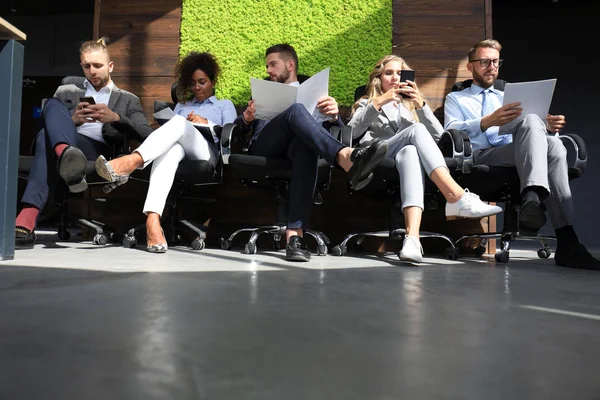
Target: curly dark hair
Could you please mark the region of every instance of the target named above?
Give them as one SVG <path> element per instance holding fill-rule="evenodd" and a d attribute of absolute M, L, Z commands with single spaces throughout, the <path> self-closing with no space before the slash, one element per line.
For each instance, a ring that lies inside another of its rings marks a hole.
<path fill-rule="evenodd" d="M 221 70 L 215 57 L 211 54 L 207 52 L 189 52 L 184 58 L 179 61 L 175 67 L 175 76 L 177 80 L 176 87 L 176 95 L 179 102 L 184 102 L 191 99 L 193 95 L 190 89 L 189 84 L 195 71 L 199 69 L 205 73 L 213 83 L 216 83 L 221 72 Z"/>

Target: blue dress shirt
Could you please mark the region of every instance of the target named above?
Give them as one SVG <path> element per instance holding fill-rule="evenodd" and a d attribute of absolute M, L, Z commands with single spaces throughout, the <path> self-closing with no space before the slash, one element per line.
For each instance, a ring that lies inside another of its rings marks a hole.
<path fill-rule="evenodd" d="M 444 105 L 444 129 L 455 129 L 467 132 L 469 136 L 473 150 L 478 150 L 487 148 L 491 146 L 486 136 L 485 132 L 481 132 L 482 106 L 482 93 L 484 89 L 473 83 L 470 87 L 458 92 L 451 92 L 446 97 Z M 500 108 L 503 103 L 504 92 L 493 88 L 489 88 L 488 101 L 492 101 L 495 106 L 494 110 Z M 512 136 L 510 135 L 506 135 L 506 142 L 511 142 Z"/>
<path fill-rule="evenodd" d="M 234 121 L 237 116 L 237 113 L 233 104 L 229 99 L 218 100 L 216 96 L 212 96 L 201 102 L 195 99 L 183 103 L 179 103 L 175 106 L 174 113 L 183 116 L 185 119 L 192 111 L 196 114 L 208 120 L 208 125 L 212 126 L 217 125 L 221 126 Z"/>

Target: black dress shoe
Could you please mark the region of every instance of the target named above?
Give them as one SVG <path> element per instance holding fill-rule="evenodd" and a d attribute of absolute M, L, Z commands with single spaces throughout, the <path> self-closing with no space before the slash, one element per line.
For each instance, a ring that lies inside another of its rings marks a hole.
<path fill-rule="evenodd" d="M 81 150 L 73 146 L 67 146 L 63 151 L 57 161 L 57 169 L 60 176 L 66 183 L 72 193 L 77 193 L 85 191 L 88 187 L 85 173 L 88 161 L 87 158 Z"/>
<path fill-rule="evenodd" d="M 583 245 L 579 244 L 577 246 L 566 249 L 557 249 L 555 256 L 555 264 L 558 266 L 562 266 L 570 268 L 593 270 L 600 270 L 600 261 L 592 256 Z"/>
<path fill-rule="evenodd" d="M 311 256 L 311 253 L 306 246 L 302 237 L 294 235 L 290 237 L 288 242 L 286 246 L 286 261 L 301 261 L 305 262 L 310 260 Z"/>
<path fill-rule="evenodd" d="M 35 246 L 36 234 L 28 229 L 20 226 L 17 226 L 15 230 L 15 249 L 19 250 L 26 249 L 31 249 Z"/>
<path fill-rule="evenodd" d="M 519 214 L 519 229 L 521 234 L 536 235 L 539 230 L 547 223 L 546 215 L 543 207 L 538 201 L 529 201 L 521 204 Z"/>
<path fill-rule="evenodd" d="M 352 187 L 356 190 L 360 190 L 368 185 L 373 176 L 372 172 L 381 162 L 384 159 L 388 149 L 388 142 L 376 140 L 367 147 L 357 148 L 351 153 L 351 160 L 354 164 L 348 172 L 348 176 Z"/>

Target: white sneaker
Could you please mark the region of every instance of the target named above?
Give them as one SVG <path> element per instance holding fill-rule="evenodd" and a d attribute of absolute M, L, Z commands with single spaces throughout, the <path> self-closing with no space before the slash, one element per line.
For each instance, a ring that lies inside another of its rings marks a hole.
<path fill-rule="evenodd" d="M 478 196 L 466 189 L 464 194 L 456 203 L 446 203 L 445 214 L 447 220 L 453 220 L 459 218 L 481 218 L 487 216 L 494 215 L 502 212 L 502 208 L 498 206 L 493 206 L 482 202 Z"/>
<path fill-rule="evenodd" d="M 398 253 L 400 260 L 405 261 L 417 263 L 421 263 L 423 258 L 423 250 L 419 238 L 415 236 L 405 235 L 403 242 L 402 250 Z"/>

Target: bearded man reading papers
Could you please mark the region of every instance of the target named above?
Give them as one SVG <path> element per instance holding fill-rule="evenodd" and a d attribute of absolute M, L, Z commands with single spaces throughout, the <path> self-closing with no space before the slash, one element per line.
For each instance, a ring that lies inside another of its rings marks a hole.
<path fill-rule="evenodd" d="M 303 230 L 307 227 L 317 176 L 318 160 L 320 156 L 332 165 L 340 168 L 347 172 L 351 183 L 357 190 L 366 186 L 372 178 L 372 172 L 384 158 L 387 151 L 387 144 L 378 140 L 366 148 L 355 149 L 344 145 L 330 135 L 327 129 L 334 125 L 341 125 L 337 103 L 333 97 L 324 94 L 316 103 L 316 107 L 327 120 L 320 125 L 302 103 L 295 103 L 270 120 L 257 118 L 254 100 L 249 101 L 247 109 L 235 121 L 244 134 L 253 132 L 248 149 L 250 154 L 267 157 L 286 157 L 292 161 L 292 172 L 286 238 L 286 259 L 290 261 L 309 261 L 311 254 L 303 240 Z M 297 73 L 298 59 L 295 49 L 288 44 L 277 44 L 266 49 L 266 71 L 271 81 L 295 86 L 299 86 Z"/>

